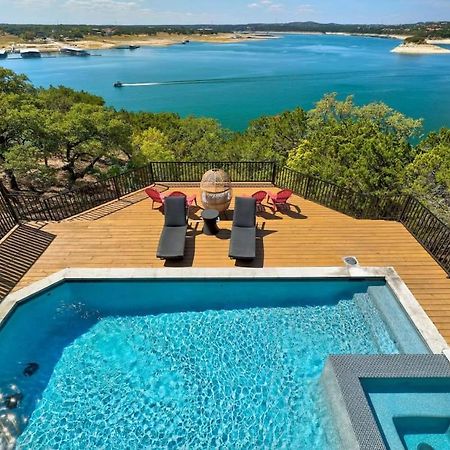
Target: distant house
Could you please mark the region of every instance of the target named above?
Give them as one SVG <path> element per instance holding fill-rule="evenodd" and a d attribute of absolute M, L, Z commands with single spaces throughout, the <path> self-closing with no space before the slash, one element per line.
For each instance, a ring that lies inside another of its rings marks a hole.
<path fill-rule="evenodd" d="M 102 34 L 106 36 L 111 36 L 118 30 L 115 28 L 105 28 L 101 30 Z"/>

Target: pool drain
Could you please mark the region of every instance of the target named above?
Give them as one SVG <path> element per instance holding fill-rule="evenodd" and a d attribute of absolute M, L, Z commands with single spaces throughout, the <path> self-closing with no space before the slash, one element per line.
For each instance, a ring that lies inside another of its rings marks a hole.
<path fill-rule="evenodd" d="M 354 266 L 359 265 L 359 263 L 358 259 L 354 256 L 344 256 L 343 259 L 344 263 L 349 266 Z"/>

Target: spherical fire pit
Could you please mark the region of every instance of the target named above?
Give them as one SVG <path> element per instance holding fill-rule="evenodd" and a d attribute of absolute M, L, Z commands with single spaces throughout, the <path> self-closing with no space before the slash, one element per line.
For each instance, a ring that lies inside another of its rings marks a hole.
<path fill-rule="evenodd" d="M 214 209 L 220 212 L 227 210 L 230 205 L 232 197 L 231 181 L 227 173 L 220 169 L 211 169 L 204 174 L 201 181 L 200 186 L 202 192 L 201 195 L 201 200 L 205 209 Z"/>

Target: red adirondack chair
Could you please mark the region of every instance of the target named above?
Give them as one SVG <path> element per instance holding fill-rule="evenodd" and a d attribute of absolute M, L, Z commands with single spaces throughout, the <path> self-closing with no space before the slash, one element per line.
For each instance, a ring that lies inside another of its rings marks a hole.
<path fill-rule="evenodd" d="M 189 208 L 194 202 L 196 206 L 197 205 L 196 194 L 195 194 L 188 196 L 184 193 L 180 191 L 174 191 L 167 196 L 169 197 L 184 196 L 186 199 L 186 204 Z"/>
<path fill-rule="evenodd" d="M 263 207 L 262 203 L 265 199 L 267 196 L 267 192 L 262 190 L 254 193 L 251 197 L 255 199 L 256 201 L 256 207 L 257 211 L 263 209 Z"/>
<path fill-rule="evenodd" d="M 148 196 L 152 201 L 152 209 L 154 209 L 154 205 L 155 203 L 163 205 L 164 203 L 164 195 L 155 189 L 153 188 L 149 188 L 145 189 L 145 191 Z"/>
<path fill-rule="evenodd" d="M 285 190 L 282 190 L 277 193 L 268 193 L 269 199 L 273 204 L 276 211 L 277 210 L 278 210 L 280 206 L 288 204 L 287 203 L 288 199 L 292 196 L 293 192 L 292 191 L 288 189 L 283 189 Z"/>

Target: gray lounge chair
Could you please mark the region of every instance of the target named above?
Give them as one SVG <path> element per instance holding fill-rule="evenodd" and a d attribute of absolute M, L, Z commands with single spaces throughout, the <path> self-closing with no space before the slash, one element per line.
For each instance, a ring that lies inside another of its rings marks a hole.
<path fill-rule="evenodd" d="M 248 261 L 253 260 L 256 256 L 256 200 L 252 198 L 237 197 L 235 200 L 235 205 L 229 251 L 229 257 L 233 259 Z"/>
<path fill-rule="evenodd" d="M 187 222 L 186 199 L 180 196 L 181 197 L 167 197 L 164 202 L 164 207 L 165 223 L 160 238 L 159 245 L 157 251 L 157 256 L 159 259 L 172 260 L 182 259 L 184 257 L 185 243 L 187 228 Z"/>

